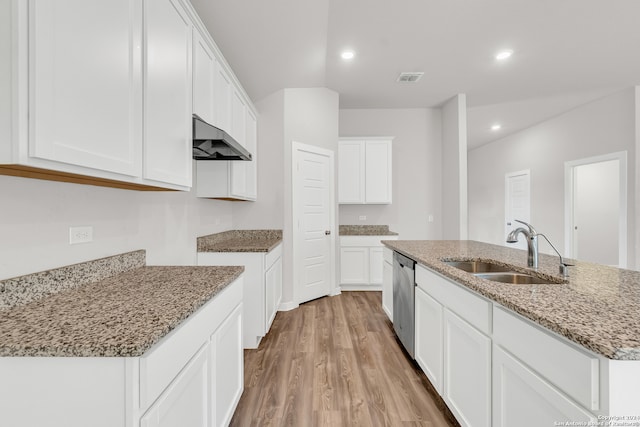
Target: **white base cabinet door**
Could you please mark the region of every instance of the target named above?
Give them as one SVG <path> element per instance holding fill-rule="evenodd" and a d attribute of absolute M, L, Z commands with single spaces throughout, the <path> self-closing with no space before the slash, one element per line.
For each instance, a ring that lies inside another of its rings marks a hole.
<path fill-rule="evenodd" d="M 435 300 L 420 288 L 416 286 L 415 293 L 415 359 L 439 394 L 443 393 L 443 306 Z"/>
<path fill-rule="evenodd" d="M 587 426 L 589 421 L 596 422 L 595 417 L 576 404 L 549 384 L 510 354 L 498 346 L 494 344 L 493 354 L 493 427 L 502 427 L 518 426 L 525 427 L 553 427 L 570 421 L 575 422 L 582 422 Z"/>
<path fill-rule="evenodd" d="M 462 426 L 475 427 L 490 427 L 491 423 L 491 339 L 445 308 L 444 319 L 444 399 L 447 404 Z"/>
<path fill-rule="evenodd" d="M 282 283 L 282 262 L 281 258 L 278 258 L 273 265 L 269 268 L 265 274 L 265 283 L 266 289 L 265 302 L 266 310 L 265 317 L 266 315 L 265 322 L 268 330 L 272 324 L 278 311 L 278 307 L 281 301 Z"/>
<path fill-rule="evenodd" d="M 369 282 L 369 248 L 359 248 L 343 247 L 340 252 L 341 256 L 340 262 L 341 280 L 341 284 L 361 284 Z"/>
<path fill-rule="evenodd" d="M 389 320 L 393 321 L 393 251 L 387 247 L 383 247 L 383 272 L 382 295 L 382 306 L 383 310 L 388 316 Z"/>
<path fill-rule="evenodd" d="M 383 254 L 382 247 L 374 247 L 369 249 L 369 284 L 381 285 L 383 281 Z"/>
<path fill-rule="evenodd" d="M 243 391 L 243 368 L 242 319 L 242 307 L 238 306 L 211 337 L 211 342 L 215 344 L 211 353 L 211 387 L 212 409 L 211 418 L 214 426 L 225 426 L 229 424 Z"/>
<path fill-rule="evenodd" d="M 208 427 L 208 403 L 210 399 L 208 391 L 208 367 L 207 360 L 209 348 L 207 344 L 200 350 L 142 418 L 140 423 L 141 427 Z"/>

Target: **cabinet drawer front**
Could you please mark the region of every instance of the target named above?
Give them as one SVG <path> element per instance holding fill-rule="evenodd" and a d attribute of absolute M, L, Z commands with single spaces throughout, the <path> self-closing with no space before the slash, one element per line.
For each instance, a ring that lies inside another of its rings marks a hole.
<path fill-rule="evenodd" d="M 212 333 L 242 300 L 242 276 L 227 287 L 170 333 L 140 358 L 140 406 L 144 410 L 156 399 L 178 374 L 185 365 L 209 338 Z"/>
<path fill-rule="evenodd" d="M 567 394 L 588 409 L 595 410 L 599 409 L 599 359 L 595 356 L 572 345 L 532 324 L 511 314 L 499 307 L 494 307 L 494 342 L 503 347 L 545 378 L 552 384 Z"/>
<path fill-rule="evenodd" d="M 491 334 L 491 303 L 459 285 L 448 280 L 432 272 L 421 265 L 416 265 L 416 284 L 436 300 L 481 331 L 487 334 Z"/>
<path fill-rule="evenodd" d="M 277 259 L 281 258 L 282 252 L 282 244 L 279 244 L 269 252 L 266 254 L 265 261 L 265 270 L 267 270 L 274 264 Z"/>

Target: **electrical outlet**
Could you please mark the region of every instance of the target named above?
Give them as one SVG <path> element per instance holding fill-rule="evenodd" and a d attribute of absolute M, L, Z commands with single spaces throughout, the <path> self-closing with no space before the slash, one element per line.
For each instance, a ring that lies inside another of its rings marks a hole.
<path fill-rule="evenodd" d="M 360 221 L 364 221 L 368 218 L 364 215 L 360 215 L 359 218 Z"/>
<path fill-rule="evenodd" d="M 429 223 L 433 223 L 434 221 L 434 216 L 433 214 L 429 214 L 428 217 L 428 221 Z"/>
<path fill-rule="evenodd" d="M 69 227 L 69 244 L 73 245 L 74 244 L 87 243 L 93 241 L 93 226 L 82 226 L 78 227 Z"/>

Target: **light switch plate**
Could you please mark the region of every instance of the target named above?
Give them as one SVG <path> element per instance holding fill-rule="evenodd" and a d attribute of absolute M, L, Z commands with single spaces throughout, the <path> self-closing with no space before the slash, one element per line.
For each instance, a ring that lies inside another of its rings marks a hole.
<path fill-rule="evenodd" d="M 364 215 L 360 215 L 359 218 L 360 221 L 364 221 L 368 218 Z"/>

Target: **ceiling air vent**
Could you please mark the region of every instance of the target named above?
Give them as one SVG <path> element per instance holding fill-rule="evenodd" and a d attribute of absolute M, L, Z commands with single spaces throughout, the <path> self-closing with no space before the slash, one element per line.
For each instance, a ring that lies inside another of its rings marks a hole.
<path fill-rule="evenodd" d="M 424 72 L 401 72 L 397 79 L 397 82 L 404 83 L 414 83 L 420 80 L 424 74 Z"/>

